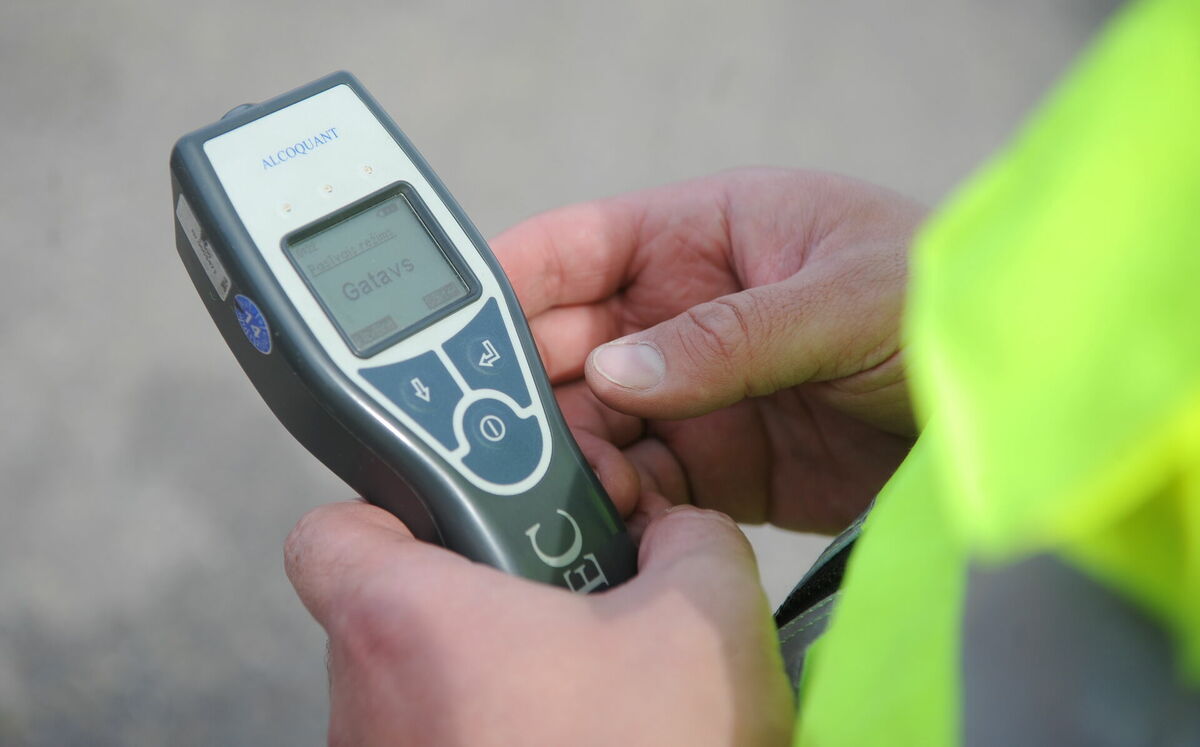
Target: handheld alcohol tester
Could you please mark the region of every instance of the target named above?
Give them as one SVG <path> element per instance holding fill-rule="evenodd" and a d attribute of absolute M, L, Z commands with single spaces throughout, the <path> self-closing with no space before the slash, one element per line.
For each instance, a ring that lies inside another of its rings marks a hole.
<path fill-rule="evenodd" d="M 180 138 L 170 157 L 178 252 L 211 316 L 244 370 L 277 417 L 300 442 L 362 496 L 396 515 L 419 537 L 514 574 L 586 593 L 617 584 L 635 573 L 635 551 L 610 500 L 587 464 L 562 419 L 514 292 L 486 243 L 412 144 L 352 75 L 337 73 L 266 102 L 236 108 L 220 121 Z"/>

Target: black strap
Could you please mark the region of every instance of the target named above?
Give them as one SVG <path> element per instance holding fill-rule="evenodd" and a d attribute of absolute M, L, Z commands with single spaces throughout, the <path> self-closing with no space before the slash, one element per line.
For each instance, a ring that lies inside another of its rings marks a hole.
<path fill-rule="evenodd" d="M 794 689 L 798 688 L 807 651 L 825 630 L 839 595 L 846 564 L 863 525 L 868 509 L 830 543 L 784 601 L 775 614 L 785 668 Z"/>

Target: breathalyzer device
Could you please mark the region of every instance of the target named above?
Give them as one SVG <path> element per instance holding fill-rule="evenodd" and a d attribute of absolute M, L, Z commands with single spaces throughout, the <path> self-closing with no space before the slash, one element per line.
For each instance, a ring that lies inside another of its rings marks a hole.
<path fill-rule="evenodd" d="M 178 253 L 214 322 L 258 392 L 292 435 L 365 499 L 397 515 L 418 537 L 516 575 L 587 593 L 615 585 L 635 574 L 636 552 L 614 507 L 566 427 L 512 288 L 484 240 L 406 136 L 353 76 L 342 71 L 260 104 L 239 106 L 218 122 L 181 137 L 170 160 Z"/>

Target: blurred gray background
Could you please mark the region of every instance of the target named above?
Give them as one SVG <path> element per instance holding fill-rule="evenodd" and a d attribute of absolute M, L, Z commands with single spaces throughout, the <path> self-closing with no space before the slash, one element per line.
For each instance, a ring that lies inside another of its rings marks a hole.
<path fill-rule="evenodd" d="M 415 141 L 486 236 L 545 208 L 753 163 L 848 172 L 936 203 L 1002 143 L 1112 10 L 1112 0 L 973 2 L 930 0 L 543 3 L 144 1 L 4 0 L 0 7 L 0 639 L 0 745 L 311 744 L 323 742 L 326 714 L 323 635 L 294 598 L 281 569 L 281 543 L 296 519 L 309 508 L 349 493 L 284 432 L 256 395 L 215 331 L 176 257 L 167 158 L 174 139 L 243 102 L 261 100 L 338 68 L 354 71 Z M 826 540 L 755 527 L 752 532 L 771 598 L 779 600 Z"/>

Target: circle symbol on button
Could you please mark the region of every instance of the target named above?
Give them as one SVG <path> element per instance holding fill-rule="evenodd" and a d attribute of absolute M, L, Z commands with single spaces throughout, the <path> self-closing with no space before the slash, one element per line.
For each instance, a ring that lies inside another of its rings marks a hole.
<path fill-rule="evenodd" d="M 495 415 L 490 414 L 483 417 L 479 424 L 479 430 L 481 435 L 487 440 L 494 443 L 502 440 L 505 436 L 506 432 L 506 428 L 503 420 Z"/>

